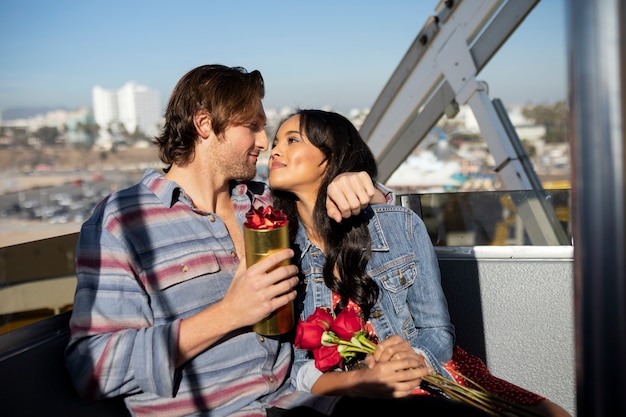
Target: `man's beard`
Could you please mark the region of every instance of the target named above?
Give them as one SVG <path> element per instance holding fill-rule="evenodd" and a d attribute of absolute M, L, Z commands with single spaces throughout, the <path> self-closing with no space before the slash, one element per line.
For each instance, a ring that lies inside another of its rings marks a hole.
<path fill-rule="evenodd" d="M 232 179 L 245 180 L 252 180 L 256 175 L 256 165 L 251 165 L 247 163 L 241 163 L 237 165 L 231 165 L 227 168 L 225 170 L 228 178 Z"/>

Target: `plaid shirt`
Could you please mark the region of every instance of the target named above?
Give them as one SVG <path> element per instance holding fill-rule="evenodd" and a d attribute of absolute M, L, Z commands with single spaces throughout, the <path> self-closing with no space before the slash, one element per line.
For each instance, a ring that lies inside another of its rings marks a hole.
<path fill-rule="evenodd" d="M 76 251 L 76 272 L 78 280 L 71 322 L 71 339 L 66 351 L 66 362 L 77 390 L 87 398 L 103 398 L 123 395 L 131 414 L 139 416 L 175 416 L 198 415 L 223 416 L 264 416 L 268 406 L 290 407 L 308 404 L 328 413 L 336 400 L 293 391 L 288 379 L 292 362 L 292 349 L 290 341 L 260 336 L 248 329 L 238 329 L 180 367 L 174 367 L 181 320 L 202 310 L 222 299 L 239 264 L 234 245 L 224 224 L 215 214 L 196 210 L 181 187 L 154 171 L 148 170 L 139 184 L 114 193 L 100 203 L 82 227 Z M 271 195 L 266 184 L 256 182 L 232 183 L 232 198 L 238 223 L 242 225 L 249 208 L 270 205 Z"/>

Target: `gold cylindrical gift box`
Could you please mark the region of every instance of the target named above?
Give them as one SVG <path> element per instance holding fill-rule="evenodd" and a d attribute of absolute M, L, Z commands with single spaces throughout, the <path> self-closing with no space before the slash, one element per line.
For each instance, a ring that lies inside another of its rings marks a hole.
<path fill-rule="evenodd" d="M 289 237 L 288 226 L 284 225 L 273 229 L 252 229 L 244 226 L 244 235 L 246 259 L 246 263 L 248 267 L 260 261 L 273 253 L 285 248 L 289 248 Z M 253 329 L 256 333 L 267 336 L 273 336 L 283 334 L 291 330 L 294 324 L 294 316 L 293 301 L 276 310 L 267 317 L 254 325 Z M 291 261 L 287 260 L 278 265 L 289 265 Z"/>

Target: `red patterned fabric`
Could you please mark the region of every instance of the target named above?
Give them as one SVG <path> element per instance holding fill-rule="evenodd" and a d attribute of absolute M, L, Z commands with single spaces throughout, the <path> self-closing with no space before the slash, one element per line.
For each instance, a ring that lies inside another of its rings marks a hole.
<path fill-rule="evenodd" d="M 452 359 L 443 366 L 452 376 L 457 383 L 464 386 L 473 386 L 462 377 L 457 374 L 461 374 L 477 384 L 489 392 L 513 403 L 520 405 L 531 405 L 536 404 L 545 398 L 537 394 L 529 391 L 491 374 L 485 363 L 479 358 L 465 351 L 458 346 L 455 346 Z M 429 394 L 423 390 L 418 388 L 413 392 L 416 394 Z"/>

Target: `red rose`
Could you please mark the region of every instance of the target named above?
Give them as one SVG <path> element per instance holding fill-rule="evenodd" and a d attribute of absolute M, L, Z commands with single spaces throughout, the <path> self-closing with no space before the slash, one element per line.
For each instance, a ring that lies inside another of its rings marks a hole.
<path fill-rule="evenodd" d="M 315 361 L 316 368 L 323 372 L 325 372 L 334 368 L 341 364 L 343 360 L 336 346 L 322 346 L 312 351 Z"/>
<path fill-rule="evenodd" d="M 276 210 L 269 206 L 258 208 L 251 208 L 246 214 L 246 221 L 243 226 L 253 229 L 271 229 L 287 225 L 287 216 L 280 210 Z"/>
<path fill-rule="evenodd" d="M 300 321 L 296 329 L 295 342 L 294 341 L 296 347 L 301 349 L 310 350 L 316 349 L 322 345 L 321 340 L 324 332 L 329 329 L 330 324 L 333 320 L 332 314 L 324 309 L 319 308 L 304 321 L 300 320 Z"/>
<path fill-rule="evenodd" d="M 340 339 L 349 341 L 356 335 L 364 329 L 364 323 L 361 317 L 352 309 L 343 309 L 331 323 L 330 326 L 330 330 L 334 332 Z"/>
<path fill-rule="evenodd" d="M 300 349 L 311 350 L 319 348 L 321 345 L 322 336 L 325 330 L 326 330 L 316 323 L 306 322 L 300 321 L 296 329 L 295 342 L 295 346 Z"/>
<path fill-rule="evenodd" d="M 333 316 L 328 310 L 321 308 L 317 308 L 306 320 L 306 322 L 315 323 L 324 328 L 324 330 L 328 330 L 333 322 L 334 320 Z"/>

